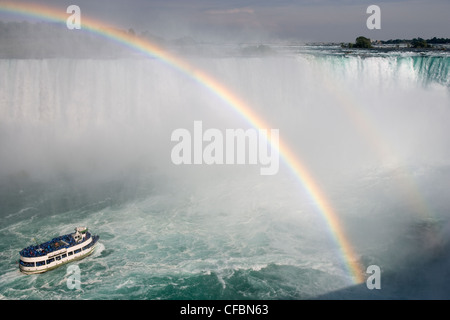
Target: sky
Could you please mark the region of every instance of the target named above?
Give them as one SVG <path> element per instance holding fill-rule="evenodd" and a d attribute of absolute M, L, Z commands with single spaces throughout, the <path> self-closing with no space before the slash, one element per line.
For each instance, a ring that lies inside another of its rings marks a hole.
<path fill-rule="evenodd" d="M 126 29 L 132 28 L 136 31 L 147 31 L 157 36 L 171 39 L 191 37 L 199 41 L 242 41 L 289 40 L 309 42 L 352 42 L 360 35 L 373 39 L 387 40 L 401 38 L 411 39 L 416 37 L 429 38 L 436 36 L 450 38 L 450 0 L 393 0 L 389 1 L 355 0 L 35 0 L 34 2 L 59 8 L 64 11 L 69 5 L 74 4 L 80 7 L 82 15 L 101 20 L 111 25 Z M 365 24 L 370 15 L 366 11 L 370 5 L 378 5 L 380 9 L 381 30 L 369 30 Z M 26 17 L 0 13 L 0 21 L 19 21 L 28 20 Z M 31 2 L 21 0 L 15 2 Z"/>

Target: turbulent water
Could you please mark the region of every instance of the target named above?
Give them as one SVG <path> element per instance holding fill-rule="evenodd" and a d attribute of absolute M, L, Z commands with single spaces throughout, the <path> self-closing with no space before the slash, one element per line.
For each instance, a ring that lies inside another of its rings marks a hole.
<path fill-rule="evenodd" d="M 173 165 L 171 133 L 179 127 L 193 132 L 194 121 L 201 120 L 205 129 L 252 128 L 243 117 L 212 91 L 183 72 L 156 59 L 144 57 L 105 59 L 0 59 L 0 297 L 7 299 L 186 299 L 443 298 L 450 297 L 448 282 L 450 200 L 448 196 L 450 172 L 450 57 L 447 52 L 348 52 L 332 47 L 280 47 L 263 54 L 257 50 L 252 54 L 188 55 L 190 64 L 208 73 L 242 99 L 273 128 L 279 129 L 280 138 L 305 165 L 335 210 L 362 267 L 377 265 L 381 268 L 381 290 L 368 290 L 365 283 L 353 286 L 346 261 L 322 213 L 300 179 L 281 160 L 278 175 L 261 177 L 258 165 Z M 19 251 L 37 240 L 43 242 L 82 225 L 100 236 L 99 245 L 92 256 L 76 263 L 81 269 L 81 288 L 73 291 L 67 285 L 67 265 L 42 275 L 23 275 L 18 270 Z"/>

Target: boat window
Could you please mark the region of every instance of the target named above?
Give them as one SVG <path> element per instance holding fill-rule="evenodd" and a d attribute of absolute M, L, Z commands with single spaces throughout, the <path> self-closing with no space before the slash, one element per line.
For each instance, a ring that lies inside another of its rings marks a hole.
<path fill-rule="evenodd" d="M 69 256 L 73 255 L 73 252 L 72 251 L 68 253 Z"/>
<path fill-rule="evenodd" d="M 61 260 L 61 256 L 57 256 L 56 259 L 57 260 Z"/>
<path fill-rule="evenodd" d="M 81 252 L 81 249 L 78 249 L 74 251 L 75 254 Z"/>
<path fill-rule="evenodd" d="M 34 267 L 34 262 L 25 262 L 21 260 L 20 259 L 20 264 L 25 267 Z"/>
<path fill-rule="evenodd" d="M 47 260 L 47 264 L 53 263 L 52 262 L 56 259 L 52 258 Z"/>
<path fill-rule="evenodd" d="M 66 258 L 67 256 L 68 255 L 64 254 L 63 253 L 62 258 Z"/>
<path fill-rule="evenodd" d="M 45 265 L 45 260 L 41 261 L 36 262 L 36 267 Z"/>

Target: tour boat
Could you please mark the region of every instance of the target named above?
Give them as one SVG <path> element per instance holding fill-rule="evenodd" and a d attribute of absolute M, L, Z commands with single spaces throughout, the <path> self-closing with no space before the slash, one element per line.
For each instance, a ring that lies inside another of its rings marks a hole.
<path fill-rule="evenodd" d="M 20 253 L 19 267 L 22 272 L 26 274 L 31 274 L 42 273 L 58 267 L 64 264 L 72 261 L 81 259 L 91 254 L 94 250 L 99 238 L 99 235 L 94 236 L 89 233 L 87 227 L 75 227 L 75 232 L 57 237 L 47 242 L 37 245 L 32 245 L 21 250 Z"/>

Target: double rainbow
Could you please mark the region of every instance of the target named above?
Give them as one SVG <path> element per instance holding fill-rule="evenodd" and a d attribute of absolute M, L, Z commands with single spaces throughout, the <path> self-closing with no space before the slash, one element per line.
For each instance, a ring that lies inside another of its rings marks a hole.
<path fill-rule="evenodd" d="M 160 60 L 186 74 L 216 95 L 254 127 L 264 129 L 271 127 L 257 114 L 245 102 L 217 80 L 201 70 L 196 68 L 178 57 L 151 42 L 107 26 L 106 24 L 100 21 L 94 20 L 82 15 L 81 22 L 83 29 L 107 38 L 146 55 Z M 331 234 L 338 246 L 353 283 L 360 283 L 364 281 L 364 275 L 354 250 L 345 233 L 339 221 L 338 215 L 317 183 L 306 167 L 284 142 L 280 139 L 277 152 L 298 179 L 321 213 Z M 7 13 L 17 14 L 44 19 L 51 22 L 65 23 L 69 16 L 65 11 L 32 3 L 17 3 L 13 1 L 0 1 L 0 11 Z"/>

